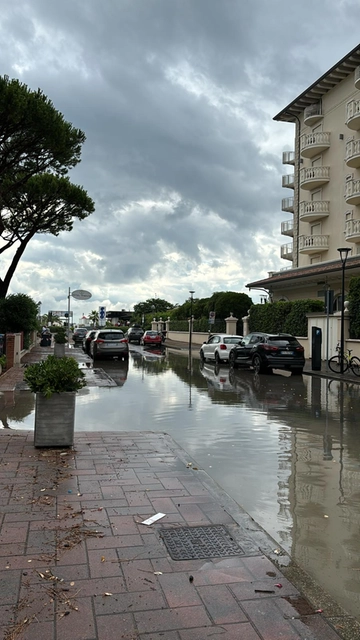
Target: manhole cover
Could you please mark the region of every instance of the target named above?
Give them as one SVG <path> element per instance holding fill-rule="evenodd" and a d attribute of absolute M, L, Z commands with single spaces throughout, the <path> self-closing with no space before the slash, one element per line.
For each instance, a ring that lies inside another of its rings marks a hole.
<path fill-rule="evenodd" d="M 225 557 L 239 555 L 244 553 L 243 549 L 235 542 L 227 530 L 223 525 L 215 525 L 211 526 L 185 527 L 170 529 L 160 529 L 160 534 L 170 555 L 173 560 L 204 559 L 202 558 Z"/>

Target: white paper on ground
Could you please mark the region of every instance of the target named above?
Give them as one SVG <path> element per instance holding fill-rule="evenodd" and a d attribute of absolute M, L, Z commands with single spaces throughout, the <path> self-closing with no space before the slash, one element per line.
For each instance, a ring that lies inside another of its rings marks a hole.
<path fill-rule="evenodd" d="M 147 525 L 151 525 L 152 524 L 158 520 L 164 517 L 167 514 L 161 513 L 159 512 L 153 516 L 141 522 L 141 524 Z"/>

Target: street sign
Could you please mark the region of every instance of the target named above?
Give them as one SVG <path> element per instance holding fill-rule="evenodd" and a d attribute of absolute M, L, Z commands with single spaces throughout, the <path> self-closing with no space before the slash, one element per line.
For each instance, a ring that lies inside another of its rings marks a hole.
<path fill-rule="evenodd" d="M 99 309 L 99 325 L 101 326 L 105 326 L 106 320 L 106 307 L 100 306 Z"/>
<path fill-rule="evenodd" d="M 214 324 L 215 322 L 215 313 L 214 311 L 210 311 L 209 314 L 209 324 Z"/>
<path fill-rule="evenodd" d="M 48 315 L 51 315 L 57 317 L 68 317 L 68 311 L 58 310 L 51 310 L 53 311 L 48 311 Z M 73 315 L 73 313 L 71 310 L 70 314 Z"/>
<path fill-rule="evenodd" d="M 72 297 L 73 297 L 78 300 L 87 300 L 92 297 L 92 294 L 89 292 L 85 290 L 76 290 L 71 293 Z"/>

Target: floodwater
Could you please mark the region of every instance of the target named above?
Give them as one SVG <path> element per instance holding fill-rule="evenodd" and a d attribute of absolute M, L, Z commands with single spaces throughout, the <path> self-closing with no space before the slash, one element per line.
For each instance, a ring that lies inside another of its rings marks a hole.
<path fill-rule="evenodd" d="M 327 591 L 350 613 L 360 619 L 360 424 L 360 385 L 308 376 L 268 375 L 257 376 L 250 370 L 230 370 L 226 365 L 218 369 L 207 363 L 201 368 L 199 360 L 194 359 L 190 368 L 186 353 L 144 353 L 141 348 L 132 347 L 129 362 L 100 363 L 117 384 L 114 388 L 86 387 L 78 393 L 76 409 L 76 431 L 131 430 L 165 431 L 240 505 Z M 34 422 L 34 396 L 26 390 L 0 396 L 0 419 L 4 428 L 32 429 Z"/>

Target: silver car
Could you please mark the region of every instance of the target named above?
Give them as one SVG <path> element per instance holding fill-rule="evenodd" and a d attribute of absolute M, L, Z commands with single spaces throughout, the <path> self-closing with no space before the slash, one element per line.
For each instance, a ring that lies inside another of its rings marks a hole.
<path fill-rule="evenodd" d="M 229 361 L 229 354 L 234 345 L 239 344 L 244 337 L 240 335 L 218 334 L 213 334 L 208 338 L 207 342 L 204 342 L 200 349 L 200 358 L 202 361 L 213 360 L 217 363 Z"/>
<path fill-rule="evenodd" d="M 94 361 L 97 359 L 103 359 L 107 357 L 113 357 L 117 356 L 121 358 L 128 359 L 129 353 L 128 343 L 127 339 L 122 331 L 117 329 L 104 329 L 97 330 L 90 344 L 90 354 Z"/>

